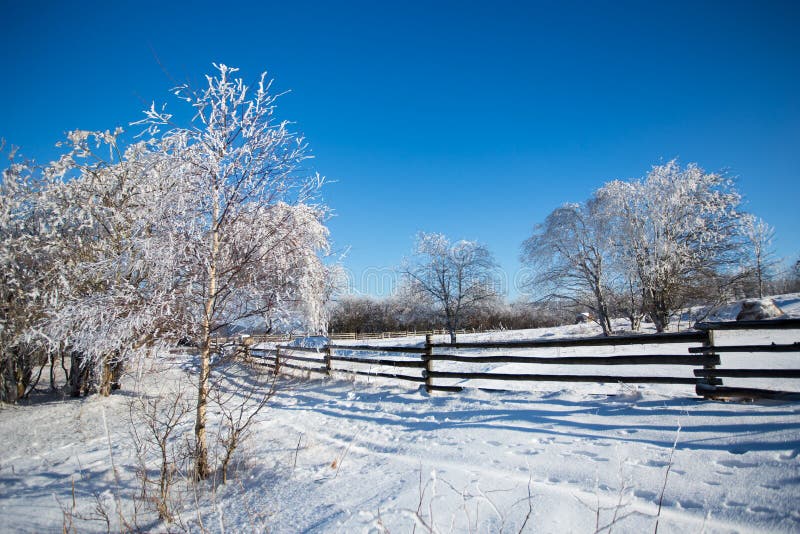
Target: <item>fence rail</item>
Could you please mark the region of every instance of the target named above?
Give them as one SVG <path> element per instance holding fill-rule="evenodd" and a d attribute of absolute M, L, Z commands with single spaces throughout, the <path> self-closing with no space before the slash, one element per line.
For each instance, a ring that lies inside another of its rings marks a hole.
<path fill-rule="evenodd" d="M 424 346 L 382 346 L 329 344 L 319 348 L 297 347 L 282 345 L 273 350 L 245 347 L 247 351 L 278 372 L 283 368 L 327 374 L 343 373 L 424 383 L 428 391 L 460 391 L 463 386 L 441 382 L 457 380 L 555 382 L 637 383 L 694 385 L 697 394 L 705 398 L 742 397 L 800 398 L 800 393 L 753 388 L 723 386 L 723 378 L 746 379 L 800 379 L 800 360 L 794 369 L 758 368 L 720 368 L 724 361 L 720 354 L 747 353 L 800 354 L 800 324 L 800 320 L 774 320 L 733 323 L 699 323 L 696 331 L 671 334 L 635 335 L 530 341 L 435 343 L 432 334 L 426 334 Z M 586 374 L 471 371 L 469 365 L 494 363 L 533 365 L 592 366 L 611 366 L 620 370 L 642 366 L 665 366 L 693 368 L 690 376 L 668 376 L 601 374 L 590 368 Z M 611 355 L 607 354 L 540 356 L 505 354 L 469 354 L 475 350 L 508 350 L 573 348 L 587 350 L 623 346 L 678 345 L 687 345 L 683 353 Z M 763 344 L 763 336 L 756 336 L 760 344 L 715 344 L 715 330 L 769 331 L 793 329 L 791 342 Z M 438 368 L 443 363 L 460 364 L 446 369 Z"/>
<path fill-rule="evenodd" d="M 431 335 L 445 335 L 450 333 L 445 329 L 435 329 L 433 330 L 411 330 L 384 332 L 339 332 L 329 333 L 327 337 L 331 340 L 363 340 L 394 339 L 398 338 Z M 248 343 L 254 344 L 267 343 L 289 343 L 296 339 L 309 337 L 312 334 L 304 333 L 287 333 L 285 334 L 266 334 L 220 337 L 215 339 L 215 344 L 219 346 L 229 343 L 242 343 L 246 339 Z M 489 332 L 488 331 L 459 329 L 455 331 L 456 334 L 477 333 Z"/>

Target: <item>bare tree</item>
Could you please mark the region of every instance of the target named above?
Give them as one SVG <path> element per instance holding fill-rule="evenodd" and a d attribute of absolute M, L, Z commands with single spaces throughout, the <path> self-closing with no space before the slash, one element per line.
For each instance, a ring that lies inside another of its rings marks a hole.
<path fill-rule="evenodd" d="M 473 241 L 461 241 L 451 244 L 447 237 L 441 234 L 419 232 L 413 257 L 405 261 L 401 269 L 413 291 L 429 296 L 434 300 L 445 320 L 452 344 L 456 342 L 456 331 L 460 326 L 464 314 L 492 298 L 497 294 L 498 281 L 496 264 L 491 253 L 485 246 Z"/>
<path fill-rule="evenodd" d="M 611 333 L 609 310 L 610 284 L 609 279 L 611 248 L 610 232 L 604 212 L 598 200 L 594 198 L 584 204 L 566 204 L 555 210 L 546 218 L 545 222 L 536 226 L 533 235 L 523 243 L 522 261 L 532 267 L 534 275 L 526 282 L 534 289 L 533 293 L 548 299 L 568 300 L 590 310 L 606 336 Z"/>

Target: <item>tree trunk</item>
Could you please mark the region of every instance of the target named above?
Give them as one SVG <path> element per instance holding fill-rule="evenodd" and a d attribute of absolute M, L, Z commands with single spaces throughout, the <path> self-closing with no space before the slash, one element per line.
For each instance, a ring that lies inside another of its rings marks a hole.
<path fill-rule="evenodd" d="M 102 360 L 101 365 L 99 382 L 98 387 L 98 393 L 102 396 L 109 396 L 111 392 L 111 355 L 105 355 Z"/>
<path fill-rule="evenodd" d="M 210 347 L 207 341 L 203 346 L 200 357 L 200 372 L 198 380 L 198 393 L 195 430 L 196 447 L 195 454 L 195 472 L 197 480 L 204 480 L 209 476 L 210 472 L 208 461 L 208 453 L 206 435 L 206 416 L 208 397 L 208 380 L 210 369 Z"/>
<path fill-rule="evenodd" d="M 211 233 L 211 255 L 208 273 L 208 291 L 206 299 L 202 327 L 202 345 L 200 357 L 200 371 L 198 379 L 198 392 L 195 431 L 196 446 L 195 457 L 195 467 L 197 480 L 203 480 L 209 477 L 210 472 L 206 434 L 206 417 L 209 390 L 208 385 L 210 370 L 212 319 L 215 310 L 217 286 L 217 267 L 216 263 L 220 246 L 219 230 L 217 225 L 219 214 L 219 204 L 215 194 L 213 210 L 213 229 Z"/>
<path fill-rule="evenodd" d="M 112 391 L 120 388 L 120 379 L 123 367 L 120 355 L 118 351 L 104 357 L 101 368 L 101 376 L 99 382 L 99 393 L 103 396 L 109 396 Z"/>
<path fill-rule="evenodd" d="M 0 378 L 0 401 L 13 404 L 17 401 L 16 395 L 17 391 L 14 374 L 13 355 L 13 349 L 0 353 Z"/>
<path fill-rule="evenodd" d="M 15 367 L 16 394 L 16 399 L 23 399 L 27 386 L 25 379 L 23 366 L 20 363 L 22 362 L 17 361 Z"/>
<path fill-rule="evenodd" d="M 606 304 L 605 297 L 600 287 L 595 286 L 594 291 L 596 302 L 596 307 L 597 321 L 601 326 L 604 336 L 611 336 L 611 327 L 609 317 L 608 308 Z"/>
<path fill-rule="evenodd" d="M 118 356 L 116 360 L 112 363 L 111 372 L 111 391 L 116 390 L 121 388 L 121 380 L 124 369 L 123 360 Z"/>
<path fill-rule="evenodd" d="M 50 391 L 57 391 L 56 383 L 55 378 L 55 370 L 56 356 L 53 352 L 49 352 L 49 373 Z"/>
<path fill-rule="evenodd" d="M 663 333 L 669 325 L 669 310 L 661 303 L 655 302 L 651 314 L 651 318 L 656 328 L 657 333 Z"/>
<path fill-rule="evenodd" d="M 631 313 L 628 317 L 631 326 L 631 330 L 634 331 L 639 331 L 641 326 L 641 317 L 635 313 Z"/>
<path fill-rule="evenodd" d="M 456 322 L 449 313 L 446 316 L 446 327 L 450 336 L 450 343 L 455 345 L 456 341 Z"/>
<path fill-rule="evenodd" d="M 70 397 L 78 397 L 81 395 L 81 391 L 86 388 L 86 384 L 88 377 L 88 370 L 84 364 L 84 355 L 78 351 L 71 351 L 70 357 L 71 361 L 68 384 L 69 384 L 68 390 Z"/>

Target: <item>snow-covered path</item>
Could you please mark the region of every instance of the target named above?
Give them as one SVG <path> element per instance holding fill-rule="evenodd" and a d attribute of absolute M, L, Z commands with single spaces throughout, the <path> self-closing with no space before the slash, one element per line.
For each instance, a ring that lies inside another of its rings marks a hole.
<path fill-rule="evenodd" d="M 270 528 L 283 532 L 312 530 L 351 532 L 358 528 L 384 526 L 391 532 L 411 531 L 415 519 L 441 531 L 498 530 L 518 531 L 532 506 L 527 526 L 536 532 L 592 532 L 617 518 L 616 530 L 637 531 L 652 529 L 666 477 L 659 531 L 798 531 L 800 514 L 796 504 L 800 495 L 800 406 L 794 404 L 744 405 L 648 396 L 625 390 L 618 396 L 598 396 L 567 390 L 551 394 L 466 392 L 458 395 L 429 395 L 416 391 L 334 381 L 302 383 L 281 394 L 259 432 L 273 442 L 264 448 L 283 452 L 283 465 L 297 465 L 276 478 L 274 469 L 255 470 L 246 485 L 258 485 L 258 477 L 267 476 L 269 489 L 253 498 L 251 508 L 272 508 Z M 249 453 L 258 465 L 259 446 Z M 667 475 L 675 439 L 678 443 Z"/>

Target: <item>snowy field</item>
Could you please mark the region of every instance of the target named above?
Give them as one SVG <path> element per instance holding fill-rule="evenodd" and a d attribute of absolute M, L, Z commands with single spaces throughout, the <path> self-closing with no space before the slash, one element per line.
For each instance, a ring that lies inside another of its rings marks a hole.
<path fill-rule="evenodd" d="M 223 486 L 210 482 L 194 488 L 182 487 L 179 522 L 164 526 L 145 507 L 135 510 L 137 456 L 131 439 L 129 405 L 139 395 L 170 395 L 184 378 L 183 369 L 191 363 L 191 355 L 171 355 L 166 363 L 140 370 L 138 389 L 132 376 L 117 395 L 74 400 L 40 399 L 31 404 L 0 409 L 0 532 L 55 532 L 71 524 L 76 532 L 121 530 L 119 516 L 149 531 L 283 532 L 649 532 L 694 532 L 800 532 L 800 402 L 706 402 L 695 397 L 692 386 L 543 383 L 523 391 L 487 392 L 471 388 L 456 394 L 427 394 L 413 385 L 371 379 L 352 380 L 341 374 L 333 379 L 286 377 L 237 457 L 230 481 Z M 588 325 L 483 335 L 492 339 L 582 335 L 594 332 Z M 192 418 L 182 428 L 191 436 Z"/>

